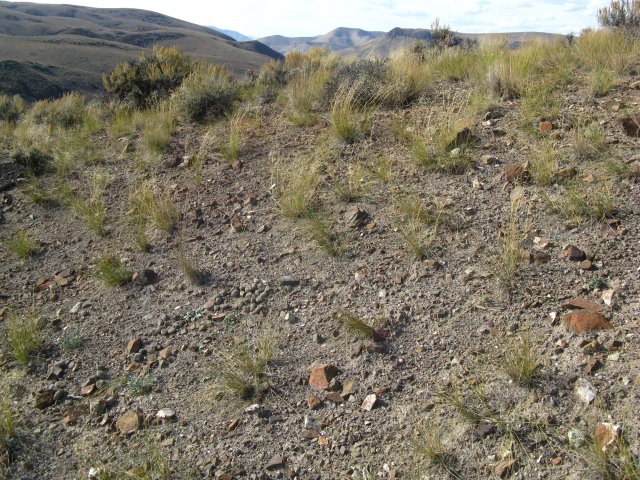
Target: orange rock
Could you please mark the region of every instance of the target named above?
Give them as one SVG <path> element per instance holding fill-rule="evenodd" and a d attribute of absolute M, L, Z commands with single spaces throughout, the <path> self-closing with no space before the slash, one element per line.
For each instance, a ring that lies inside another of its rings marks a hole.
<path fill-rule="evenodd" d="M 548 133 L 552 131 L 553 129 L 553 123 L 549 121 L 541 121 L 538 126 L 540 133 Z"/>
<path fill-rule="evenodd" d="M 612 324 L 598 311 L 588 310 L 576 310 L 578 311 L 571 312 L 564 316 L 563 321 L 569 327 L 576 333 L 587 332 L 597 330 L 603 330 L 613 328 Z"/>
<path fill-rule="evenodd" d="M 610 423 L 598 423 L 595 429 L 594 435 L 595 443 L 602 451 L 606 452 L 608 448 L 615 444 L 618 438 L 620 427 L 617 425 L 613 425 Z"/>
<path fill-rule="evenodd" d="M 339 371 L 337 367 L 327 364 L 321 364 L 313 368 L 309 378 L 309 385 L 313 388 L 319 390 L 323 390 L 327 388 L 331 380 L 338 375 Z"/>

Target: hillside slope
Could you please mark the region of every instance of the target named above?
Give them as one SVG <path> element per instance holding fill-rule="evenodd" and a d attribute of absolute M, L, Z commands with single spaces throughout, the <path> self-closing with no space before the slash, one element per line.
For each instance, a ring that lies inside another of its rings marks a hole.
<path fill-rule="evenodd" d="M 98 93 L 101 87 L 100 74 L 110 70 L 118 63 L 136 58 L 142 49 L 149 49 L 155 44 L 176 45 L 197 58 L 226 65 L 238 76 L 252 69 L 259 69 L 262 64 L 281 55 L 259 42 L 239 42 L 226 35 L 206 27 L 193 24 L 151 11 L 131 9 L 101 9 L 64 5 L 45 5 L 25 3 L 0 2 L 0 61 L 12 61 L 24 64 L 19 70 L 28 71 L 27 61 L 55 72 L 48 80 L 51 84 L 49 88 L 65 91 L 73 89 L 88 94 Z M 1 77 L 4 92 L 22 94 L 33 100 L 40 97 L 30 97 L 28 92 L 7 87 L 7 76 L 3 73 Z M 22 78 L 26 83 L 34 83 L 35 78 Z"/>

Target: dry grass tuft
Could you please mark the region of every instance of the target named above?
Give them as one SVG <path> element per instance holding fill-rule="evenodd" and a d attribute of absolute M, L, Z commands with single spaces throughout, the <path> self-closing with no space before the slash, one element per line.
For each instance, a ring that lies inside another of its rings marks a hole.
<path fill-rule="evenodd" d="M 130 281 L 131 277 L 131 271 L 130 273 L 117 255 L 106 254 L 97 259 L 95 266 L 95 277 L 103 281 L 108 285 L 113 286 L 120 286 Z"/>
<path fill-rule="evenodd" d="M 537 375 L 541 366 L 541 360 L 539 354 L 532 345 L 530 336 L 527 332 L 505 355 L 503 366 L 504 370 L 515 383 L 531 388 L 535 385 L 537 379 Z"/>
<path fill-rule="evenodd" d="M 32 256 L 38 251 L 38 243 L 32 236 L 24 230 L 19 230 L 13 234 L 10 239 L 6 241 L 6 248 L 20 259 L 23 260 Z"/>
<path fill-rule="evenodd" d="M 10 309 L 5 315 L 5 332 L 7 344 L 11 357 L 21 364 L 26 365 L 40 348 L 44 342 L 44 338 L 41 331 L 41 317 L 33 310 L 26 312 L 22 315 Z"/>

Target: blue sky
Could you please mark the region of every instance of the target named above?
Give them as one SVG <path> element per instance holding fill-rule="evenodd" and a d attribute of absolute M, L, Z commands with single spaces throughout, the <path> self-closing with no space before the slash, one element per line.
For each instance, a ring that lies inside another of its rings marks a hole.
<path fill-rule="evenodd" d="M 311 36 L 325 33 L 337 27 L 355 27 L 371 30 L 387 31 L 394 27 L 427 28 L 436 17 L 444 24 L 458 31 L 471 33 L 519 31 L 541 31 L 557 33 L 577 33 L 587 27 L 595 27 L 597 10 L 611 2 L 604 0 L 378 0 L 214 0 L 207 2 L 193 0 L 59 0 L 47 0 L 41 3 L 68 3 L 98 7 L 126 7 L 152 10 L 195 23 L 234 30 L 255 37 L 277 34 L 289 36 Z"/>

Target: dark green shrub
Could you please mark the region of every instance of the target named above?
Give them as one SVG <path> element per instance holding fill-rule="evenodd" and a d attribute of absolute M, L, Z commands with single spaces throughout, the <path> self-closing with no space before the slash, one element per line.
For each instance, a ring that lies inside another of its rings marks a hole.
<path fill-rule="evenodd" d="M 106 91 L 121 101 L 130 103 L 139 108 L 154 106 L 161 100 L 168 97 L 176 89 L 190 73 L 192 68 L 192 62 L 190 56 L 183 54 L 178 47 L 170 47 L 154 46 L 152 56 L 146 56 L 143 52 L 138 61 L 128 62 L 117 65 L 109 75 L 103 74 L 103 84 Z"/>
<path fill-rule="evenodd" d="M 20 149 L 12 153 L 12 157 L 15 162 L 25 168 L 29 174 L 37 176 L 45 173 L 52 159 L 52 157 L 48 154 L 43 152 L 36 147 L 32 146 L 27 153 Z"/>
<path fill-rule="evenodd" d="M 193 70 L 178 89 L 174 93 L 172 97 L 172 105 L 181 117 L 187 120 L 200 122 L 208 119 L 220 117 L 230 112 L 237 95 L 238 89 L 228 69 L 224 66 L 199 63 L 193 66 Z"/>
<path fill-rule="evenodd" d="M 13 123 L 16 122 L 20 114 L 24 112 L 25 108 L 24 100 L 18 95 L 11 97 L 4 95 L 0 95 L 0 121 L 5 121 Z"/>

